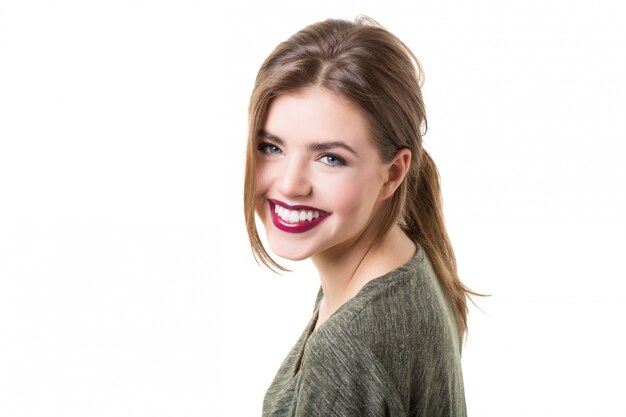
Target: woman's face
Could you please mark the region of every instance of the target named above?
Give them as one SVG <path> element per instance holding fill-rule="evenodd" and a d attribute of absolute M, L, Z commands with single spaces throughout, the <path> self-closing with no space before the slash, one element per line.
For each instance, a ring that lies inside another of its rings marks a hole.
<path fill-rule="evenodd" d="M 382 203 L 381 192 L 387 176 L 388 166 L 380 161 L 377 151 L 370 139 L 369 124 L 358 108 L 345 98 L 322 88 L 310 88 L 303 91 L 282 95 L 272 101 L 264 128 L 258 135 L 256 202 L 256 211 L 266 230 L 268 242 L 273 252 L 286 259 L 297 260 L 324 255 L 339 256 L 361 239 L 371 237 L 364 231 L 371 231 L 370 223 Z"/>

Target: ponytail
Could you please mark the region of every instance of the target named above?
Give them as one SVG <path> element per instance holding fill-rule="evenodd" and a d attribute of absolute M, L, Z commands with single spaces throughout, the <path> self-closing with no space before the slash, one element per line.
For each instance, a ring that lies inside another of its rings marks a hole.
<path fill-rule="evenodd" d="M 407 183 L 407 190 L 403 214 L 402 228 L 407 235 L 424 249 L 433 266 L 434 270 L 442 288 L 449 298 L 456 319 L 460 334 L 464 334 L 467 329 L 467 298 L 468 294 L 478 295 L 467 288 L 458 278 L 456 260 L 450 240 L 445 227 L 442 203 L 439 172 L 433 160 L 423 147 L 420 151 L 421 157 L 418 164 L 413 164 L 416 168 L 409 171 L 406 179 Z"/>

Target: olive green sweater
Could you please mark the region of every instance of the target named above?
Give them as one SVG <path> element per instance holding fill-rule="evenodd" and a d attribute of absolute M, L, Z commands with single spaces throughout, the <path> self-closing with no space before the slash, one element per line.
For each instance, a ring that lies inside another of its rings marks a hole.
<path fill-rule="evenodd" d="M 319 305 L 323 295 L 321 288 L 317 298 L 312 319 L 283 363 L 266 394 L 263 406 L 263 417 L 299 416 L 342 417 L 396 416 L 465 417 L 466 413 L 461 366 L 461 343 L 453 313 L 439 285 L 431 265 L 423 250 L 419 246 L 416 254 L 407 264 L 369 282 L 357 295 L 342 306 L 314 332 Z"/>

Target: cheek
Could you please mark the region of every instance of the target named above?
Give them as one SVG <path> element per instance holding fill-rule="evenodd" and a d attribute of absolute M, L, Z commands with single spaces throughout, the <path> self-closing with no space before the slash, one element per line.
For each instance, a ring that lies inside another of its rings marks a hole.
<path fill-rule="evenodd" d="M 334 181 L 329 181 L 327 188 L 328 192 L 327 195 L 331 196 L 329 203 L 336 214 L 354 216 L 364 215 L 368 216 L 373 208 L 376 200 L 376 191 L 379 186 L 375 179 L 362 176 L 351 176 L 350 178 Z"/>
<path fill-rule="evenodd" d="M 337 214 L 348 215 L 352 215 L 356 214 L 363 205 L 363 199 L 361 193 L 360 193 L 353 189 L 353 190 L 339 194 L 334 201 L 334 210 Z"/>

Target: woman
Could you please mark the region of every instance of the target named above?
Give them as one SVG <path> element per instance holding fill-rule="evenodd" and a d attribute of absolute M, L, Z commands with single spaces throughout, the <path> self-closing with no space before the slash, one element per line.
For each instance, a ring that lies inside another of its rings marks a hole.
<path fill-rule="evenodd" d="M 444 225 L 437 168 L 422 146 L 422 132 L 427 126 L 420 88 L 422 71 L 414 55 L 400 40 L 368 18 L 358 18 L 355 23 L 332 19 L 306 27 L 281 44 L 269 55 L 258 73 L 249 108 L 250 119 L 245 184 L 245 208 L 247 228 L 255 257 L 270 268 L 284 270 L 263 247 L 255 224 L 255 212 L 263 223 L 272 252 L 284 258 L 295 260 L 310 258 L 319 272 L 321 283 L 312 319 L 282 365 L 264 398 L 263 416 L 462 416 L 466 414 L 460 359 L 461 343 L 466 327 L 468 289 L 458 279 L 454 254 Z"/>

